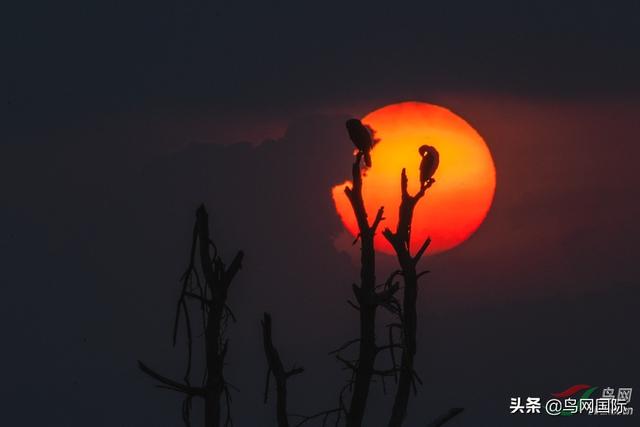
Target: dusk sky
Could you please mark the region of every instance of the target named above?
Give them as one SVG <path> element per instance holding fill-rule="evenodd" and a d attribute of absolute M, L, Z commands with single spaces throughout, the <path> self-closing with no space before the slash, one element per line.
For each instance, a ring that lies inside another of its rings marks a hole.
<path fill-rule="evenodd" d="M 496 195 L 486 220 L 469 240 L 452 250 L 423 259 L 421 265 L 431 271 L 420 288 L 417 369 L 426 384 L 411 398 L 406 426 L 422 426 L 452 406 L 466 409 L 447 426 L 537 426 L 556 421 L 547 416 L 509 416 L 509 397 L 546 396 L 575 384 L 640 388 L 638 253 L 640 198 L 637 159 L 640 155 L 640 2 L 624 2 L 421 2 L 415 5 L 298 3 L 258 4 L 204 1 L 24 3 L 10 5 L 8 24 L 7 88 L 0 153 L 0 255 L 3 273 L 1 424 L 13 426 L 181 426 L 180 395 L 158 388 L 136 368 L 138 358 L 165 374 L 180 378 L 185 361 L 183 347 L 171 348 L 171 334 L 180 276 L 187 265 L 195 209 L 204 201 L 210 212 L 212 237 L 228 260 L 240 248 L 246 252 L 244 265 L 230 291 L 230 303 L 239 321 L 230 326 L 226 376 L 235 387 L 233 406 L 236 427 L 275 426 L 274 403 L 262 404 L 266 364 L 262 350 L 260 319 L 265 310 L 274 316 L 274 338 L 286 365 L 301 364 L 307 370 L 289 383 L 291 413 L 311 413 L 332 407 L 348 375 L 328 352 L 358 335 L 358 315 L 345 303 L 358 276 L 357 246 L 352 247 L 333 205 L 331 187 L 349 178 L 353 149 L 343 122 L 395 102 L 414 100 L 445 106 L 469 122 L 485 139 L 496 165 Z M 385 425 L 390 397 L 374 382 L 366 426 Z M 636 425 L 637 414 L 629 417 L 565 417 L 558 425 Z M 380 277 L 395 268 L 395 257 L 378 255 Z"/>

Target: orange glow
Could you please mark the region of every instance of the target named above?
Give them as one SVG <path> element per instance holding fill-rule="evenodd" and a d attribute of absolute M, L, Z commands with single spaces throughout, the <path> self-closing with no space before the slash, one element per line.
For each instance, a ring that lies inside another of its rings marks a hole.
<path fill-rule="evenodd" d="M 406 168 L 409 184 L 409 194 L 415 194 L 419 189 L 419 169 L 420 159 L 418 148 L 424 144 L 433 145 L 440 153 L 440 164 L 434 176 L 436 181 L 416 207 L 412 224 L 411 249 L 415 252 L 428 236 L 433 240 L 427 252 L 433 254 L 451 249 L 465 241 L 482 223 L 492 203 L 496 182 L 494 164 L 489 149 L 480 135 L 464 120 L 447 109 L 435 105 L 416 102 L 405 102 L 386 106 L 370 113 L 361 120 L 375 130 L 375 138 L 380 140 L 371 151 L 372 167 L 363 175 L 363 195 L 370 222 L 381 205 L 385 207 L 385 219 L 375 237 L 375 249 L 393 255 L 393 250 L 381 233 L 385 226 L 395 230 L 400 202 L 400 176 L 402 168 Z M 332 195 L 337 211 L 348 231 L 353 235 L 357 235 L 357 223 L 343 188 L 352 183 L 348 181 L 332 188 Z"/>

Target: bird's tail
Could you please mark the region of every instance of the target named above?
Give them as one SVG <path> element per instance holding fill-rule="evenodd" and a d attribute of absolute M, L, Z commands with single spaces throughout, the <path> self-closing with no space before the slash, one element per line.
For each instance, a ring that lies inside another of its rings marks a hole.
<path fill-rule="evenodd" d="M 370 168 L 372 166 L 370 153 L 371 152 L 367 151 L 364 153 L 364 157 L 365 165 Z"/>

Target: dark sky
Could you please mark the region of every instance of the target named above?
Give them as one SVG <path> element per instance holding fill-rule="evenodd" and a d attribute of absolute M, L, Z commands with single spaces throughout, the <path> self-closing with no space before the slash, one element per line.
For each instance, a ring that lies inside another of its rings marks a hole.
<path fill-rule="evenodd" d="M 5 425 L 100 426 L 174 426 L 180 423 L 180 397 L 157 389 L 135 367 L 139 357 L 158 370 L 180 376 L 184 353 L 170 347 L 171 325 L 179 277 L 186 264 L 194 210 L 202 200 L 210 207 L 214 237 L 229 258 L 239 247 L 247 252 L 245 267 L 231 291 L 231 302 L 239 321 L 230 330 L 229 380 L 240 389 L 234 401 L 237 426 L 274 426 L 273 407 L 261 404 L 265 365 L 261 351 L 259 320 L 264 309 L 273 312 L 275 337 L 286 363 L 302 363 L 308 371 L 291 382 L 291 412 L 309 413 L 332 406 L 346 375 L 327 353 L 355 335 L 357 317 L 345 302 L 358 272 L 349 255 L 335 250 L 334 241 L 344 232 L 330 200 L 330 187 L 348 177 L 351 148 L 344 131 L 344 120 L 392 102 L 411 99 L 443 104 L 469 121 L 487 140 L 497 167 L 497 195 L 486 222 L 469 241 L 452 251 L 423 261 L 432 272 L 421 292 L 418 368 L 427 384 L 411 404 L 409 426 L 421 425 L 451 406 L 464 406 L 468 411 L 450 426 L 546 425 L 548 417 L 508 417 L 509 396 L 547 395 L 577 383 L 616 387 L 640 386 L 637 239 L 640 235 L 637 166 L 640 105 L 639 2 L 421 2 L 417 5 L 250 4 L 203 1 L 180 2 L 20 2 L 9 13 L 5 130 L 0 147 L 0 258 L 3 271 L 1 420 Z M 389 399 L 376 386 L 368 426 L 382 425 Z M 598 419 L 561 420 L 568 425 L 601 425 Z M 394 259 L 380 256 L 380 271 L 394 269 Z M 633 425 L 632 419 L 615 419 L 611 425 Z"/>

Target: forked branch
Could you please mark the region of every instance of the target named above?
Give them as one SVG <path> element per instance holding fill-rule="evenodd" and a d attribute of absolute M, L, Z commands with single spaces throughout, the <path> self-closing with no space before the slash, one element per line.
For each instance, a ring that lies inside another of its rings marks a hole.
<path fill-rule="evenodd" d="M 183 393 L 187 395 L 192 396 L 204 397 L 205 393 L 203 388 L 197 387 L 193 387 L 170 379 L 156 372 L 147 366 L 142 362 L 138 360 L 138 366 L 140 370 L 162 384 L 163 385 L 158 387 L 166 388 L 175 391 Z"/>
<path fill-rule="evenodd" d="M 404 285 L 402 312 L 398 313 L 401 327 L 401 345 L 402 351 L 399 368 L 398 385 L 389 423 L 389 427 L 397 427 L 401 426 L 405 418 L 411 388 L 416 389 L 416 382 L 421 382 L 414 369 L 414 361 L 416 350 L 417 312 L 416 308 L 418 275 L 416 271 L 417 264 L 427 249 L 430 243 L 430 238 L 424 242 L 413 257 L 411 253 L 411 227 L 414 211 L 418 202 L 425 194 L 434 181 L 426 181 L 422 183 L 419 191 L 413 196 L 408 193 L 408 181 L 405 168 L 401 174 L 400 186 L 402 195 L 397 226 L 394 233 L 387 227 L 382 233 L 394 249 L 401 268 Z M 393 339 L 393 334 L 390 327 L 389 332 L 389 343 L 392 362 L 396 367 L 396 362 L 394 350 L 396 346 Z"/>
<path fill-rule="evenodd" d="M 231 399 L 229 385 L 224 379 L 223 370 L 227 347 L 225 332 L 227 321 L 236 319 L 227 304 L 227 293 L 232 281 L 242 266 L 243 252 L 239 251 L 227 268 L 211 239 L 209 233 L 208 214 L 203 204 L 197 209 L 188 265 L 181 279 L 181 292 L 177 304 L 172 343 L 176 344 L 179 326 L 183 318 L 187 339 L 187 361 L 183 383 L 175 381 L 161 375 L 139 362 L 139 368 L 145 373 L 161 383 L 161 387 L 180 392 L 186 395 L 183 404 L 183 419 L 186 426 L 190 426 L 191 403 L 193 397 L 203 397 L 205 402 L 205 426 L 210 427 L 220 427 L 222 419 L 222 404 L 226 408 L 225 426 L 232 426 L 231 409 Z M 191 372 L 193 348 L 193 327 L 191 319 L 191 301 L 196 302 L 200 309 L 204 335 L 205 363 L 203 378 L 201 379 L 202 387 L 191 387 Z"/>
<path fill-rule="evenodd" d="M 288 371 L 285 370 L 278 352 L 273 344 L 272 335 L 272 322 L 271 317 L 268 313 L 264 313 L 262 323 L 264 352 L 267 360 L 268 369 L 264 397 L 264 402 L 267 403 L 270 373 L 274 377 L 276 384 L 277 414 L 278 427 L 289 427 L 287 409 L 287 381 L 290 377 L 304 372 L 304 368 L 300 367 L 295 367 Z"/>

